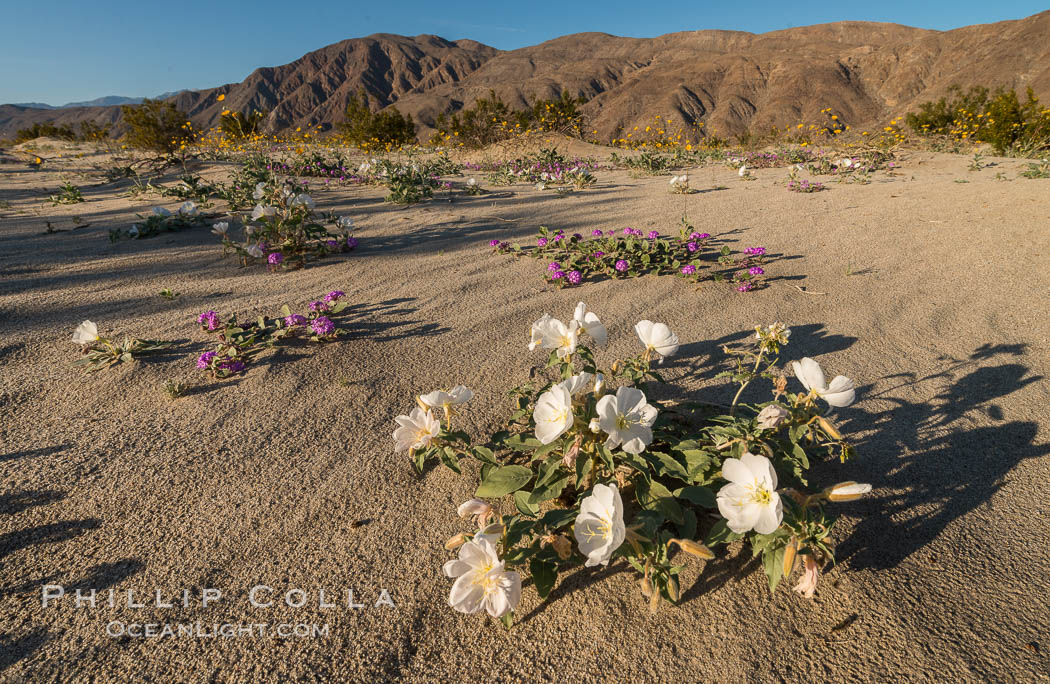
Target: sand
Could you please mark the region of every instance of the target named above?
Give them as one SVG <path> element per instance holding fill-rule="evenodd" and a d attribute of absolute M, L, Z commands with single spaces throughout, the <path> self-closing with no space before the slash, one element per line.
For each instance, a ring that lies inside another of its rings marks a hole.
<path fill-rule="evenodd" d="M 787 192 L 785 169 L 758 170 L 753 183 L 720 166 L 689 171 L 694 195 L 671 196 L 664 176 L 635 178 L 623 171 L 600 171 L 594 188 L 563 198 L 518 185 L 505 194 L 428 202 L 406 208 L 384 204 L 380 187 L 315 189 L 318 207 L 354 216 L 359 227 L 359 250 L 286 275 L 237 267 L 206 228 L 112 245 L 106 234 L 168 199 L 120 197 L 130 182 L 96 185 L 95 156 L 52 158 L 42 171 L 11 162 L 0 168 L 0 294 L 0 667 L 6 680 L 354 681 L 527 680 L 1044 681 L 1048 680 L 1050 559 L 1050 406 L 1047 302 L 1050 291 L 1050 181 L 1016 178 L 1023 161 L 1003 159 L 975 174 L 965 157 L 909 152 L 898 175 L 879 173 L 870 185 L 837 184 L 809 196 Z M 651 614 L 626 564 L 565 574 L 545 604 L 527 586 L 514 629 L 449 609 L 443 542 L 468 527 L 454 512 L 476 487 L 476 470 L 431 469 L 421 478 L 392 447 L 393 416 L 411 410 L 414 394 L 462 382 L 477 392 L 464 423 L 475 436 L 498 425 L 511 411 L 504 394 L 544 358 L 527 350 L 528 325 L 546 311 L 566 319 L 579 299 L 597 312 L 610 331 L 609 360 L 635 351 L 632 325 L 642 317 L 665 322 L 681 337 L 683 348 L 665 367 L 670 396 L 728 401 L 732 392 L 713 375 L 727 367 L 718 345 L 743 340 L 755 324 L 783 321 L 794 330 L 784 360 L 815 356 L 828 372 L 856 380 L 859 400 L 837 416 L 859 445 L 855 461 L 820 463 L 811 473 L 815 486 L 853 479 L 875 485 L 870 498 L 840 506 L 838 564 L 823 578 L 814 601 L 782 587 L 771 597 L 758 565 L 735 545 L 708 564 L 686 559 L 682 603 Z M 768 287 L 745 295 L 710 282 L 699 291 L 672 277 L 600 282 L 560 291 L 544 284 L 542 262 L 491 253 L 488 239 L 527 240 L 541 224 L 571 232 L 629 226 L 674 232 L 684 211 L 699 229 L 739 246 L 764 245 L 774 254 Z M 304 303 L 336 287 L 353 301 L 349 335 L 337 343 L 277 352 L 237 379 L 208 381 L 192 362 L 209 341 L 193 321 L 206 308 L 252 316 Z M 179 340 L 177 352 L 89 375 L 73 367 L 72 329 L 88 317 L 105 333 Z M 197 623 L 327 624 L 327 637 L 138 638 L 106 636 L 111 623 Z M 76 607 L 70 597 L 41 606 L 44 585 L 116 591 L 117 606 Z M 55 207 L 45 200 L 65 177 L 82 187 L 86 203 Z M 274 588 L 274 607 L 251 608 L 247 590 L 260 583 Z M 187 396 L 171 402 L 162 389 L 169 377 L 196 383 Z M 160 589 L 165 603 L 187 588 L 191 605 L 157 608 L 148 597 Z M 281 604 L 283 592 L 299 587 L 309 596 L 302 609 Z M 90 226 L 45 235 L 45 221 L 68 230 L 76 214 Z M 201 608 L 201 589 L 219 588 L 224 598 Z M 203 165 L 205 177 L 223 178 L 230 166 Z M 319 589 L 339 598 L 334 609 L 319 606 Z M 374 607 L 385 588 L 396 605 Z M 182 293 L 172 302 L 157 295 L 165 287 Z M 346 608 L 347 588 L 365 608 Z M 127 590 L 148 605 L 129 609 Z"/>

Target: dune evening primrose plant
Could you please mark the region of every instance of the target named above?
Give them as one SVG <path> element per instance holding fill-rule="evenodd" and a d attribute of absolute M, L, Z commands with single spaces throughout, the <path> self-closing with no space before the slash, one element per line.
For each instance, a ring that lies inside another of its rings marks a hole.
<path fill-rule="evenodd" d="M 654 609 L 662 601 L 677 602 L 681 595 L 679 576 L 686 555 L 711 563 L 718 545 L 741 541 L 760 557 L 771 590 L 798 572 L 797 593 L 812 597 L 822 568 L 833 562 L 832 517 L 827 504 L 852 501 L 870 492 L 870 486 L 847 481 L 809 494 L 806 474 L 814 458 L 849 457 L 854 452 L 825 413 L 825 405 L 844 406 L 853 383 L 841 377 L 827 384 L 810 359 L 799 363 L 796 373 L 805 392 L 790 393 L 787 378 L 776 371 L 780 352 L 791 332 L 780 323 L 757 328 L 753 341 L 739 349 L 726 348 L 738 369 L 722 375 L 741 385 L 729 407 L 689 401 L 664 402 L 654 398 L 663 379 L 652 365 L 679 352 L 680 340 L 666 324 L 641 320 L 635 327 L 638 353 L 618 360 L 600 359 L 596 350 L 609 336 L 600 318 L 581 302 L 567 324 L 545 313 L 530 326 L 528 349 L 548 351 L 546 366 L 529 374 L 537 380 L 511 390 L 515 404 L 503 429 L 479 438 L 453 429 L 451 413 L 467 411 L 473 392 L 461 386 L 420 396 L 410 414 L 396 417 L 395 452 L 406 452 L 419 471 L 435 459 L 458 473 L 464 457 L 480 462 L 480 481 L 472 499 L 458 506 L 457 515 L 470 526 L 447 541 L 446 548 L 460 555 L 445 565 L 445 575 L 453 580 L 448 604 L 463 613 L 486 613 L 510 626 L 521 599 L 521 573 L 527 573 L 540 599 L 548 597 L 562 573 L 574 568 L 625 563 L 639 573 L 641 592 Z M 743 387 L 759 378 L 772 382 L 772 400 L 756 404 L 740 404 Z"/>
<path fill-rule="evenodd" d="M 156 207 L 151 214 L 146 215 L 138 214 L 140 221 L 127 228 L 117 228 L 109 231 L 109 238 L 111 242 L 116 242 L 122 239 L 143 239 L 153 237 L 165 232 L 174 232 L 188 228 L 205 225 L 207 217 L 201 214 L 197 205 L 192 201 L 188 201 L 180 205 L 174 213 L 162 207 Z"/>
<path fill-rule="evenodd" d="M 267 350 L 300 339 L 316 342 L 333 341 L 346 332 L 331 319 L 345 310 L 349 302 L 345 298 L 345 293 L 339 290 L 333 290 L 322 296 L 321 300 L 315 301 L 306 314 L 292 313 L 287 305 L 283 306 L 278 316 L 273 318 L 260 316 L 252 323 L 239 324 L 235 315 L 224 321 L 218 312 L 210 310 L 198 315 L 197 322 L 201 331 L 215 335 L 218 339 L 216 347 L 199 355 L 196 360 L 196 367 L 218 378 L 226 377 L 245 371 L 256 358 Z"/>
<path fill-rule="evenodd" d="M 571 235 L 541 227 L 533 249 L 492 239 L 488 243 L 496 252 L 537 258 L 547 262 L 544 279 L 560 288 L 576 286 L 591 280 L 606 278 L 628 278 L 646 275 L 673 275 L 698 284 L 705 277 L 717 282 L 727 282 L 743 293 L 763 286 L 767 256 L 764 248 L 750 248 L 735 254 L 728 246 L 714 247 L 710 233 L 697 231 L 684 220 L 677 236 L 665 236 L 654 230 L 644 231 L 630 227 L 619 230 L 592 229 L 588 237 L 577 233 Z"/>
<path fill-rule="evenodd" d="M 116 343 L 100 335 L 97 324 L 89 320 L 85 320 L 74 329 L 71 342 L 80 346 L 82 357 L 73 363 L 85 367 L 86 372 L 93 372 L 122 363 L 128 363 L 141 356 L 159 352 L 174 346 L 174 342 L 125 337 L 122 343 Z"/>
<path fill-rule="evenodd" d="M 228 225 L 221 231 L 212 230 L 222 239 L 225 254 L 236 253 L 244 266 L 257 262 L 264 262 L 270 272 L 276 273 L 304 267 L 307 262 L 333 253 L 349 251 L 356 247 L 357 241 L 350 233 L 354 227 L 352 218 L 343 216 L 324 218 L 317 213 L 315 200 L 303 190 L 305 186 L 291 183 L 259 182 L 255 187 L 252 197 L 257 203 L 244 217 L 244 240 L 239 242 L 230 236 Z M 333 232 L 323 223 L 332 223 Z"/>

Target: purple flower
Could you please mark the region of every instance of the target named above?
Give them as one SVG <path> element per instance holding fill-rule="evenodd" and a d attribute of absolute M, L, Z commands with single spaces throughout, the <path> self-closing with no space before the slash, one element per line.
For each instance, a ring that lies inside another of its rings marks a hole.
<path fill-rule="evenodd" d="M 570 283 L 574 285 L 578 285 L 582 280 L 582 276 L 581 272 L 577 270 L 569 271 L 567 278 Z"/>
<path fill-rule="evenodd" d="M 701 238 L 701 234 L 698 232 L 692 232 L 689 236 L 691 240 L 697 240 Z"/>
<path fill-rule="evenodd" d="M 283 261 L 283 255 L 279 252 L 272 252 L 268 257 L 268 263 L 273 266 L 280 265 Z"/>
<path fill-rule="evenodd" d="M 343 291 L 334 290 L 324 295 L 323 299 L 327 303 L 331 303 L 346 295 Z"/>
<path fill-rule="evenodd" d="M 690 252 L 694 252 L 698 250 L 699 249 L 699 245 L 695 242 L 690 242 L 688 243 L 687 244 L 687 250 Z"/>
<path fill-rule="evenodd" d="M 334 250 L 338 249 L 340 243 L 336 240 L 327 240 L 326 242 L 326 246 L 330 249 Z"/>
<path fill-rule="evenodd" d="M 593 257 L 598 258 L 599 258 L 605 255 L 604 251 L 598 250 L 593 253 Z"/>
<path fill-rule="evenodd" d="M 217 368 L 221 370 L 225 370 L 231 373 L 237 373 L 242 371 L 245 369 L 245 365 L 242 361 L 236 360 L 231 361 L 224 361 L 218 364 Z"/>
<path fill-rule="evenodd" d="M 615 265 L 615 269 L 620 272 L 624 272 L 628 270 L 629 266 L 628 261 L 621 259 L 616 261 Z"/>
<path fill-rule="evenodd" d="M 559 280 L 565 277 L 566 274 L 560 270 L 556 270 L 550 274 L 551 280 Z"/>
<path fill-rule="evenodd" d="M 501 241 L 497 239 L 493 239 L 489 241 L 489 245 L 492 247 L 498 247 Z"/>
<path fill-rule="evenodd" d="M 308 306 L 310 310 L 316 312 L 327 311 L 329 308 L 326 302 L 319 301 L 310 302 Z"/>
<path fill-rule="evenodd" d="M 354 249 L 358 244 L 358 240 L 352 236 L 348 236 L 346 241 L 348 249 Z"/>
<path fill-rule="evenodd" d="M 701 240 L 707 239 L 711 237 L 709 233 L 700 233 L 698 234 L 694 234 L 694 239 Z"/>
<path fill-rule="evenodd" d="M 744 250 L 744 254 L 751 256 L 761 256 L 766 253 L 766 249 L 763 247 L 749 247 Z"/>
<path fill-rule="evenodd" d="M 332 334 L 335 330 L 335 326 L 329 318 L 322 316 L 315 319 L 311 322 L 311 329 L 319 336 L 327 336 Z"/>
<path fill-rule="evenodd" d="M 763 268 L 759 266 L 754 266 L 749 269 L 748 273 L 752 276 L 756 276 L 764 274 L 765 272 Z"/>
<path fill-rule="evenodd" d="M 555 243 L 556 243 L 563 239 L 564 235 L 560 233 L 556 233 L 552 238 Z"/>
<path fill-rule="evenodd" d="M 202 327 L 206 327 L 207 330 L 212 331 L 216 330 L 219 326 L 218 313 L 212 310 L 210 310 L 198 316 L 198 322 Z"/>
<path fill-rule="evenodd" d="M 754 284 L 748 281 L 745 281 L 736 288 L 738 292 L 747 292 L 754 288 Z"/>
<path fill-rule="evenodd" d="M 541 248 L 542 248 L 546 246 L 548 242 L 547 238 L 543 237 L 542 237 L 537 240 L 537 246 Z"/>
<path fill-rule="evenodd" d="M 693 264 L 689 264 L 682 266 L 681 271 L 682 275 L 692 275 L 696 273 L 696 268 Z"/>
<path fill-rule="evenodd" d="M 560 265 L 556 262 L 551 262 L 548 266 L 548 271 L 552 272 L 560 270 Z"/>
<path fill-rule="evenodd" d="M 648 239 L 653 240 L 659 238 L 659 232 L 655 230 L 652 230 L 648 232 L 647 237 Z"/>
<path fill-rule="evenodd" d="M 595 229 L 591 231 L 593 236 L 601 237 L 603 234 L 602 230 L 598 229 Z"/>
<path fill-rule="evenodd" d="M 293 314 L 284 318 L 284 322 L 287 327 L 306 326 L 307 320 L 303 315 L 297 314 Z"/>
<path fill-rule="evenodd" d="M 627 227 L 623 229 L 623 234 L 626 235 L 630 235 L 633 233 L 632 228 L 628 227 Z"/>
<path fill-rule="evenodd" d="M 579 233 L 575 233 L 574 232 L 573 237 L 578 240 L 582 239 L 583 236 Z"/>
<path fill-rule="evenodd" d="M 204 370 L 208 368 L 212 360 L 217 356 L 217 352 L 213 351 L 208 351 L 201 354 L 198 358 L 196 365 L 198 369 Z"/>

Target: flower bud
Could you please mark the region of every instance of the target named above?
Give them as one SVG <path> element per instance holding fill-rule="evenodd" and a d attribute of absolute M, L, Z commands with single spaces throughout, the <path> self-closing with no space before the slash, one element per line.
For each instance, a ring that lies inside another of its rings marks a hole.
<path fill-rule="evenodd" d="M 612 364 L 611 369 L 614 374 L 615 374 L 619 372 L 620 364 L 621 366 L 619 359 Z"/>
<path fill-rule="evenodd" d="M 798 543 L 797 538 L 793 537 L 786 546 L 783 558 L 783 576 L 786 578 L 790 576 L 794 569 L 797 557 Z"/>
<path fill-rule="evenodd" d="M 870 484 L 857 483 L 852 481 L 847 481 L 832 486 L 826 489 L 824 493 L 828 500 L 834 502 L 843 502 L 852 501 L 860 498 L 871 491 L 872 487 Z"/>
<path fill-rule="evenodd" d="M 600 432 L 600 424 L 598 418 L 592 418 L 590 422 L 588 427 L 591 432 L 596 434 Z"/>
<path fill-rule="evenodd" d="M 704 545 L 691 540 L 683 539 L 672 539 L 668 541 L 668 545 L 672 544 L 676 544 L 685 552 L 695 556 L 704 560 L 710 560 L 715 558 L 715 554 Z"/>
<path fill-rule="evenodd" d="M 680 598 L 680 586 L 677 577 L 671 577 L 668 582 L 667 585 L 668 594 L 672 602 L 677 603 Z"/>
<path fill-rule="evenodd" d="M 467 540 L 467 536 L 463 533 L 459 533 L 448 540 L 445 544 L 445 548 L 448 550 L 453 550 L 464 544 Z"/>
<path fill-rule="evenodd" d="M 642 594 L 647 598 L 651 597 L 653 593 L 653 589 L 650 581 L 647 576 L 640 579 L 640 585 Z"/>
<path fill-rule="evenodd" d="M 481 499 L 473 498 L 460 505 L 457 510 L 459 517 L 464 518 L 473 515 L 481 516 L 490 514 L 493 511 L 491 505 Z"/>
<path fill-rule="evenodd" d="M 822 416 L 818 416 L 817 421 L 821 427 L 832 439 L 841 440 L 842 436 L 840 432 L 827 420 Z"/>
<path fill-rule="evenodd" d="M 596 378 L 595 385 L 593 390 L 595 395 L 600 395 L 604 387 L 604 377 L 601 373 L 597 373 Z"/>

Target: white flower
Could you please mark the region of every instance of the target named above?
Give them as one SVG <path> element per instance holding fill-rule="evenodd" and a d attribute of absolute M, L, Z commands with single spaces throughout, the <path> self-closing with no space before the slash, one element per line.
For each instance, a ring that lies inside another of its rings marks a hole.
<path fill-rule="evenodd" d="M 757 417 L 757 423 L 760 428 L 765 429 L 772 429 L 777 427 L 789 416 L 789 412 L 782 407 L 776 404 L 771 404 L 763 408 Z"/>
<path fill-rule="evenodd" d="M 652 442 L 653 436 L 651 428 L 657 417 L 658 410 L 647 403 L 644 393 L 636 388 L 621 386 L 614 395 L 606 395 L 598 401 L 596 407 L 601 431 L 609 435 L 604 445 L 611 449 L 620 446 L 626 453 L 639 454 Z"/>
<path fill-rule="evenodd" d="M 578 340 L 578 333 L 579 323 L 574 320 L 567 326 L 559 320 L 544 314 L 532 327 L 529 349 L 533 350 L 538 346 L 544 349 L 555 349 L 559 358 L 566 358 L 575 352 Z"/>
<path fill-rule="evenodd" d="M 852 167 L 853 163 L 852 159 L 848 158 L 844 158 L 839 161 L 839 166 L 847 169 Z"/>
<path fill-rule="evenodd" d="M 72 337 L 72 341 L 77 344 L 84 345 L 92 344 L 98 340 L 98 329 L 96 324 L 89 320 L 84 320 L 75 330 Z"/>
<path fill-rule="evenodd" d="M 212 232 L 217 235 L 225 237 L 227 234 L 229 227 L 229 222 L 218 222 L 212 225 Z"/>
<path fill-rule="evenodd" d="M 766 457 L 745 452 L 740 459 L 728 458 L 723 462 L 722 477 L 730 482 L 721 488 L 717 496 L 718 511 L 726 518 L 729 530 L 740 535 L 753 529 L 760 534 L 770 534 L 779 527 L 783 517 L 782 503 L 776 491 L 777 476 L 770 461 Z"/>
<path fill-rule="evenodd" d="M 428 409 L 442 409 L 447 420 L 449 419 L 452 407 L 465 403 L 473 397 L 473 392 L 469 389 L 462 385 L 458 385 L 448 391 L 436 390 L 425 395 L 420 395 L 419 400 L 420 404 Z"/>
<path fill-rule="evenodd" d="M 185 216 L 190 217 L 198 215 L 198 208 L 194 201 L 186 201 L 178 207 L 177 212 L 180 216 Z"/>
<path fill-rule="evenodd" d="M 673 176 L 672 177 L 669 184 L 673 186 L 674 185 L 678 183 L 679 176 Z"/>
<path fill-rule="evenodd" d="M 266 186 L 267 183 L 261 182 L 256 184 L 253 194 L 253 198 L 257 200 L 263 199 Z"/>
<path fill-rule="evenodd" d="M 475 178 L 471 177 L 467 182 L 467 186 L 472 187 L 476 186 L 477 182 Z"/>
<path fill-rule="evenodd" d="M 535 434 L 537 439 L 544 445 L 552 443 L 572 427 L 574 420 L 572 409 L 572 400 L 568 389 L 561 385 L 556 385 L 539 397 L 534 409 L 533 418 L 536 425 Z"/>
<path fill-rule="evenodd" d="M 153 211 L 155 215 L 163 217 L 170 217 L 172 212 L 162 207 L 154 207 Z"/>
<path fill-rule="evenodd" d="M 798 362 L 793 362 L 792 366 L 796 377 L 807 390 L 815 393 L 821 397 L 830 405 L 834 407 L 847 407 L 855 400 L 855 393 L 853 381 L 843 376 L 836 376 L 830 384 L 826 384 L 824 373 L 817 362 L 811 358 L 807 357 Z"/>
<path fill-rule="evenodd" d="M 623 503 L 616 485 L 595 484 L 591 494 L 582 501 L 579 514 L 576 518 L 574 526 L 574 534 L 581 552 L 587 559 L 585 566 L 607 565 L 612 555 L 623 542 L 626 536 L 626 531 L 623 519 Z"/>
<path fill-rule="evenodd" d="M 499 558 L 492 540 L 480 535 L 460 547 L 458 560 L 448 561 L 443 567 L 444 574 L 451 578 L 457 578 L 450 592 L 449 603 L 456 611 L 470 614 L 484 610 L 493 617 L 500 618 L 517 607 L 521 594 L 521 581 L 519 573 L 505 570 L 504 564 Z"/>
<path fill-rule="evenodd" d="M 737 174 L 741 177 L 747 177 L 750 173 L 749 169 L 745 166 L 742 165 L 739 170 Z"/>
<path fill-rule="evenodd" d="M 575 396 L 586 390 L 594 376 L 593 374 L 586 372 L 582 372 L 574 375 L 570 378 L 561 382 L 556 386 L 565 388 L 569 392 L 571 396 Z"/>
<path fill-rule="evenodd" d="M 371 168 L 370 163 L 366 161 L 361 163 L 358 169 L 359 173 L 363 175 L 367 173 Z"/>
<path fill-rule="evenodd" d="M 537 183 L 536 188 L 538 191 L 542 191 L 546 189 L 546 184 L 542 183 Z"/>
<path fill-rule="evenodd" d="M 648 320 L 642 320 L 636 324 L 635 330 L 642 344 L 646 346 L 647 353 L 656 352 L 662 359 L 674 354 L 679 349 L 679 338 L 672 333 L 666 324 L 660 323 L 654 323 Z"/>
<path fill-rule="evenodd" d="M 294 196 L 291 201 L 291 206 L 302 206 L 312 210 L 316 207 L 315 201 L 309 195 L 304 193 L 299 194 Z"/>
<path fill-rule="evenodd" d="M 847 481 L 832 486 L 825 490 L 825 494 L 829 501 L 838 502 L 843 502 L 855 500 L 868 493 L 872 490 L 872 486 L 869 484 Z"/>
<path fill-rule="evenodd" d="M 344 230 L 351 230 L 354 226 L 354 219 L 348 216 L 340 216 L 336 222 L 336 226 Z"/>
<path fill-rule="evenodd" d="M 252 244 L 245 250 L 249 256 L 256 258 L 261 258 L 265 255 L 263 251 L 258 244 Z"/>
<path fill-rule="evenodd" d="M 585 303 L 579 302 L 575 308 L 573 321 L 575 321 L 586 333 L 592 337 L 599 346 L 604 346 L 607 341 L 607 333 L 606 329 L 599 319 L 596 314 L 587 310 Z"/>
<path fill-rule="evenodd" d="M 251 220 L 258 220 L 264 217 L 274 216 L 276 213 L 276 208 L 267 206 L 265 207 L 258 203 L 254 208 L 251 215 Z"/>
<path fill-rule="evenodd" d="M 133 224 L 131 228 L 128 231 L 129 237 L 134 238 L 138 237 L 140 233 L 140 229 L 138 224 Z"/>
<path fill-rule="evenodd" d="M 402 415 L 395 418 L 399 426 L 392 435 L 396 443 L 395 452 L 407 450 L 413 451 L 429 447 L 432 441 L 440 433 L 440 422 L 429 412 L 417 407 L 408 416 Z"/>

